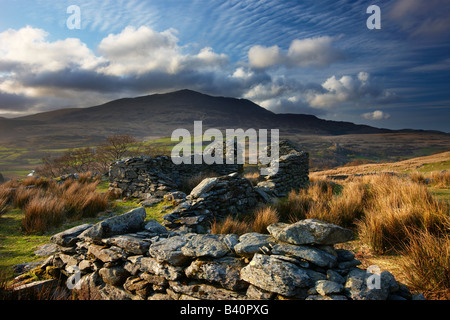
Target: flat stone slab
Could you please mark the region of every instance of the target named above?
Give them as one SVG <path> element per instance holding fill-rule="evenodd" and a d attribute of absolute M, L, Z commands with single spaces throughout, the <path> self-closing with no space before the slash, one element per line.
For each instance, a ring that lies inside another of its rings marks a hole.
<path fill-rule="evenodd" d="M 270 251 L 271 245 L 275 243 L 275 239 L 271 236 L 257 233 L 248 233 L 239 237 L 239 242 L 234 247 L 234 249 L 237 254 L 246 256 L 248 255 L 252 255 L 256 253 L 264 253 Z"/>
<path fill-rule="evenodd" d="M 158 262 L 167 262 L 175 266 L 181 266 L 191 259 L 185 256 L 180 249 L 187 244 L 188 240 L 186 237 L 180 236 L 175 236 L 173 237 L 161 240 L 155 243 L 150 246 L 149 251 L 150 256 L 154 257 Z"/>
<path fill-rule="evenodd" d="M 326 252 L 323 250 L 310 246 L 300 245 L 280 244 L 275 245 L 272 249 L 272 253 L 274 254 L 292 256 L 296 258 L 303 259 L 313 263 L 321 267 L 326 267 L 330 268 L 334 267 L 337 263 L 337 258 L 331 254 Z"/>
<path fill-rule="evenodd" d="M 49 243 L 41 246 L 36 250 L 34 252 L 35 255 L 44 257 L 52 255 L 58 252 L 59 252 L 59 248 L 58 244 L 54 243 Z"/>
<path fill-rule="evenodd" d="M 195 257 L 209 257 L 218 258 L 223 256 L 230 252 L 229 248 L 227 246 L 223 241 L 219 240 L 219 236 L 208 234 L 203 235 L 199 234 L 191 238 L 189 242 L 185 246 L 181 248 L 182 253 L 186 256 Z"/>
<path fill-rule="evenodd" d="M 96 224 L 88 229 L 82 233 L 79 237 L 91 239 L 95 240 L 99 240 L 116 235 L 118 235 L 135 232 L 143 229 L 144 221 L 146 217 L 146 213 L 145 208 L 141 207 L 130 211 L 124 214 L 112 217 L 104 220 Z"/>
<path fill-rule="evenodd" d="M 217 183 L 218 182 L 218 178 L 206 178 L 198 185 L 191 191 L 190 196 L 193 198 L 197 198 L 201 196 L 202 194 L 206 193 L 212 189 Z"/>
<path fill-rule="evenodd" d="M 253 285 L 266 291 L 278 293 L 284 296 L 294 296 L 298 291 L 298 289 L 309 286 L 313 283 L 310 278 L 304 270 L 294 264 L 278 259 L 274 257 L 260 254 L 255 254 L 251 262 L 241 270 L 241 278 Z"/>
<path fill-rule="evenodd" d="M 145 254 L 150 246 L 150 243 L 137 238 L 125 235 L 121 235 L 112 237 L 103 239 L 102 238 L 102 242 L 109 245 L 113 245 L 121 248 L 132 254 Z"/>
<path fill-rule="evenodd" d="M 90 224 L 83 224 L 54 235 L 50 238 L 50 241 L 57 244 L 61 246 L 68 247 L 75 245 L 75 243 L 79 241 L 78 235 L 79 236 L 80 235 L 86 230 L 92 227 L 92 225 Z"/>
<path fill-rule="evenodd" d="M 349 241 L 353 239 L 353 235 L 351 230 L 343 228 L 339 226 L 314 219 L 305 219 L 292 224 L 280 223 L 272 224 L 267 228 L 270 234 L 275 238 L 280 241 L 298 245 L 307 244 L 317 244 L 332 245 L 337 243 L 341 243 Z"/>

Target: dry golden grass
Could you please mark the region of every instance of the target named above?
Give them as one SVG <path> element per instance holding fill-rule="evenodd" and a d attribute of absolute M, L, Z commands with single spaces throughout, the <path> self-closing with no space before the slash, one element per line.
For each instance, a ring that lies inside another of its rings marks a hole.
<path fill-rule="evenodd" d="M 276 223 L 279 221 L 279 217 L 278 212 L 273 208 L 269 207 L 265 207 L 263 208 L 259 208 L 254 211 L 253 215 L 253 219 L 248 223 L 252 226 L 251 227 L 252 232 L 263 233 L 267 233 L 267 227 L 272 224 Z"/>
<path fill-rule="evenodd" d="M 410 240 L 404 249 L 404 256 L 400 263 L 401 266 L 409 285 L 414 289 L 423 292 L 428 299 L 450 299 L 450 236 L 448 233 L 450 223 L 447 227 L 447 233 L 437 237 L 433 234 L 427 231 L 411 232 L 408 236 Z"/>
<path fill-rule="evenodd" d="M 279 213 L 281 221 L 293 223 L 300 220 L 310 218 L 317 219 L 340 225 L 346 227 L 354 227 L 355 221 L 360 218 L 363 214 L 364 205 L 367 197 L 367 188 L 364 183 L 356 181 L 347 183 L 345 188 L 330 181 L 316 180 L 311 183 L 308 189 L 302 189 L 297 191 L 293 190 L 289 193 L 287 198 L 276 203 L 274 206 Z"/>
<path fill-rule="evenodd" d="M 55 181 L 41 178 L 35 178 L 31 177 L 22 181 L 0 186 L 0 209 L 5 212 L 10 207 L 19 208 L 23 210 L 25 216 L 22 222 L 23 230 L 27 233 L 39 232 L 40 233 L 45 232 L 48 228 L 58 226 L 67 219 L 75 220 L 88 217 L 93 217 L 98 213 L 107 209 L 108 205 L 108 195 L 95 192 L 100 181 L 97 178 L 91 179 L 91 174 L 87 174 L 81 181 L 67 180 L 62 185 Z"/>
<path fill-rule="evenodd" d="M 450 188 L 450 171 L 446 171 L 442 172 L 443 171 L 439 172 L 432 172 L 430 176 L 432 185 L 437 188 Z"/>
<path fill-rule="evenodd" d="M 258 182 L 260 178 L 260 173 L 256 171 L 254 172 L 245 174 L 244 177 L 249 180 L 252 184 L 253 185 L 255 186 Z"/>
<path fill-rule="evenodd" d="M 42 196 L 44 197 L 38 196 L 32 198 L 25 208 L 24 211 L 25 216 L 22 221 L 22 228 L 27 233 L 38 232 L 43 233 L 51 227 L 59 225 L 65 220 L 64 203 L 60 199 L 55 196 L 49 195 Z"/>
<path fill-rule="evenodd" d="M 318 199 L 322 200 L 315 201 L 306 215 L 306 218 L 311 218 L 325 221 L 345 227 L 354 229 L 356 221 L 357 221 L 364 215 L 364 208 L 368 194 L 367 186 L 363 183 L 354 181 L 347 184 L 338 195 L 330 196 L 328 191 L 323 194 L 325 195 L 321 198 L 317 195 Z"/>
<path fill-rule="evenodd" d="M 307 214 L 314 203 L 312 199 L 308 195 L 307 191 L 303 190 L 297 191 L 293 190 L 289 192 L 287 199 L 278 201 L 274 206 L 277 211 L 279 215 L 280 220 L 285 221 L 289 221 L 294 222 L 299 220 L 306 219 Z"/>
<path fill-rule="evenodd" d="M 250 231 L 248 223 L 241 221 L 230 216 L 228 216 L 225 220 L 221 221 L 215 221 L 212 223 L 210 233 L 213 234 L 234 234 L 241 235 L 246 233 Z"/>
<path fill-rule="evenodd" d="M 4 198 L 0 197 L 0 217 L 8 211 L 9 207 L 7 198 Z"/>
<path fill-rule="evenodd" d="M 268 233 L 267 228 L 270 225 L 279 221 L 279 217 L 278 213 L 275 208 L 269 207 L 261 207 L 257 208 L 247 215 L 240 218 L 228 216 L 225 220 L 221 221 L 214 221 L 211 226 L 211 234 L 234 234 L 241 235 L 250 232 L 264 233 Z"/>
<path fill-rule="evenodd" d="M 21 186 L 15 190 L 14 195 L 13 205 L 18 208 L 23 209 L 27 205 L 31 198 L 35 196 L 38 191 L 39 193 L 38 189 L 31 188 L 23 186 Z"/>
<path fill-rule="evenodd" d="M 361 174 L 370 173 L 395 172 L 414 172 L 425 164 L 438 164 L 450 160 L 450 151 L 445 152 L 423 157 L 419 157 L 402 161 L 389 163 L 366 164 L 362 165 L 343 167 L 311 173 L 309 178 L 318 179 L 331 175 L 342 175 Z"/>
<path fill-rule="evenodd" d="M 372 249 L 378 252 L 387 252 L 391 250 L 399 249 L 408 239 L 411 230 L 425 230 L 432 233 L 436 233 L 443 229 L 449 214 L 449 209 L 447 205 L 434 199 L 428 190 L 426 186 L 404 179 L 387 175 L 365 178 L 370 180 L 369 198 L 364 211 L 364 216 L 358 223 L 358 231 L 360 238 L 364 240 Z"/>

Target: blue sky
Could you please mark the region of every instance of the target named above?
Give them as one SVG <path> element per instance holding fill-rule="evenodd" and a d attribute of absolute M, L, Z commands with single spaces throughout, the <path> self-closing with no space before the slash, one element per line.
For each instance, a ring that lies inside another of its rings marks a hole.
<path fill-rule="evenodd" d="M 266 1 L 174 0 L 164 1 L 110 0 L 96 1 L 0 0 L 0 117 L 14 117 L 61 108 L 93 106 L 110 100 L 188 88 L 209 94 L 247 98 L 276 113 L 309 113 L 325 119 L 348 121 L 395 129 L 407 128 L 440 130 L 450 132 L 450 18 L 450 4 L 447 0 L 322 1 L 278 0 Z M 365 23 L 370 16 L 366 11 L 371 4 L 381 8 L 381 30 L 369 30 Z M 69 29 L 66 24 L 68 17 L 67 8 L 72 5 L 79 6 L 81 15 L 81 29 Z"/>

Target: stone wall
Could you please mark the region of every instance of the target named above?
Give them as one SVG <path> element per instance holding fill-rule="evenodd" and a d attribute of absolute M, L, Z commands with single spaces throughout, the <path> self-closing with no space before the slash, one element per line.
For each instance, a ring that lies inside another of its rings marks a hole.
<path fill-rule="evenodd" d="M 242 165 L 212 164 L 213 165 L 201 164 L 185 164 L 175 165 L 169 156 L 160 156 L 155 158 L 143 156 L 143 157 L 125 159 L 112 163 L 109 170 L 110 187 L 119 191 L 124 196 L 145 199 L 155 196 L 162 197 L 165 193 L 179 190 L 182 183 L 192 177 L 203 174 L 215 175 L 219 176 L 226 175 L 236 172 L 242 172 Z"/>
<path fill-rule="evenodd" d="M 164 225 L 172 229 L 182 227 L 186 230 L 196 232 L 203 232 L 208 229 L 214 220 L 221 220 L 230 215 L 235 216 L 239 215 L 256 206 L 259 202 L 263 202 L 264 198 L 253 187 L 249 180 L 241 177 L 237 172 L 229 175 L 219 177 L 207 178 L 194 188 L 190 194 L 180 201 L 179 205 L 171 212 L 163 217 L 168 222 Z"/>
<path fill-rule="evenodd" d="M 266 192 L 275 196 L 284 196 L 293 189 L 298 189 L 307 187 L 309 180 L 309 153 L 302 151 L 294 151 L 284 155 L 280 155 L 279 159 L 271 161 L 269 168 L 274 166 L 274 162 L 276 162 L 275 168 L 279 168 L 277 170 L 263 177 L 263 181 L 259 182 L 257 186 Z"/>
<path fill-rule="evenodd" d="M 59 274 L 69 278 L 69 284 L 74 285 L 80 299 L 117 299 L 181 300 L 186 299 L 224 300 L 302 299 L 311 300 L 360 300 L 413 299 L 407 287 L 397 282 L 392 274 L 386 271 L 379 274 L 373 274 L 357 267 L 361 264 L 350 251 L 335 248 L 335 244 L 352 240 L 352 231 L 316 220 L 304 220 L 291 225 L 279 223 L 267 227 L 270 234 L 249 233 L 239 236 L 232 234 L 223 235 L 201 234 L 170 231 L 153 220 L 145 221 L 145 209 L 139 208 L 120 216 L 113 217 L 93 225 L 83 225 L 53 236 L 51 240 L 58 247 L 58 252 L 49 257 L 39 268 L 55 275 Z M 379 281 L 371 282 L 375 275 Z"/>
<path fill-rule="evenodd" d="M 157 196 L 161 198 L 168 192 L 179 190 L 183 182 L 195 176 L 206 174 L 219 177 L 235 173 L 243 173 L 243 165 L 215 164 L 211 165 L 201 164 L 187 164 L 175 165 L 169 156 L 162 156 L 154 158 L 148 157 L 130 158 L 114 162 L 110 167 L 109 173 L 110 181 L 110 187 L 119 191 L 122 196 L 144 199 Z M 277 171 L 261 177 L 258 188 L 273 196 L 282 196 L 291 190 L 306 187 L 309 181 L 309 153 L 299 150 L 295 145 L 286 140 L 280 140 L 279 145 L 279 158 L 272 161 L 269 167 L 276 165 Z M 260 165 L 259 170 L 264 167 Z"/>

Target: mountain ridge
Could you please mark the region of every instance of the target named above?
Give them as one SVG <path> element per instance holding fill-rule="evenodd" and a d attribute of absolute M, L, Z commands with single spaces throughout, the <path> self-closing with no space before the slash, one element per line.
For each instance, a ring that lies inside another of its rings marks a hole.
<path fill-rule="evenodd" d="M 178 128 L 189 128 L 193 126 L 194 121 L 203 121 L 204 128 L 231 128 L 280 129 L 280 135 L 303 134 L 324 135 L 361 134 L 429 131 L 408 129 L 400 130 L 393 130 L 352 123 L 353 122 L 325 120 L 312 115 L 300 114 L 276 114 L 260 106 L 249 100 L 218 96 L 212 96 L 190 90 L 185 89 L 174 92 L 114 100 L 103 104 L 86 108 L 79 108 L 63 109 L 35 114 L 11 119 L 0 118 L 0 135 L 4 138 L 11 138 L 29 136 L 48 136 L 66 133 L 84 136 L 106 136 L 114 134 L 130 134 L 140 138 L 151 136 L 170 136 L 172 131 Z"/>

